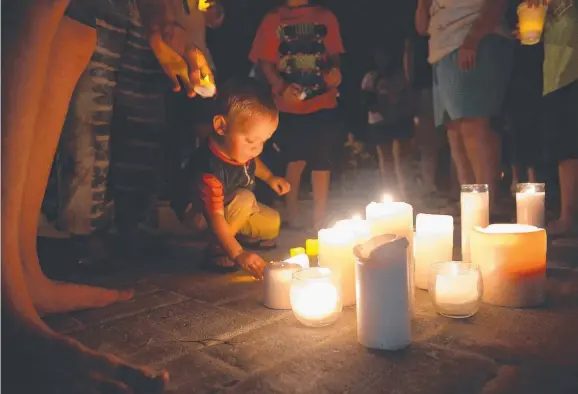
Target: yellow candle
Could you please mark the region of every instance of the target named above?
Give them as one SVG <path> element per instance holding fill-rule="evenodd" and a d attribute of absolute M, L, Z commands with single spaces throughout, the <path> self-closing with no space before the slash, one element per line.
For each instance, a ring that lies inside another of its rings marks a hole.
<path fill-rule="evenodd" d="M 517 224 L 493 224 L 485 228 L 475 227 L 471 234 L 471 251 L 472 263 L 477 264 L 482 272 L 484 288 L 483 301 L 490 304 L 512 307 L 525 307 L 543 304 L 546 278 L 546 263 L 547 239 L 545 230 L 534 226 Z"/>
<path fill-rule="evenodd" d="M 305 249 L 302 247 L 298 247 L 290 249 L 290 257 L 294 257 L 298 255 L 305 254 Z"/>
<path fill-rule="evenodd" d="M 353 233 L 341 227 L 332 227 L 332 228 L 320 230 L 318 234 L 319 246 L 319 266 L 329 268 L 333 273 L 340 288 L 342 298 L 344 306 L 350 306 L 355 304 L 356 297 L 355 286 L 355 260 L 353 252 L 355 244 L 355 237 Z"/>

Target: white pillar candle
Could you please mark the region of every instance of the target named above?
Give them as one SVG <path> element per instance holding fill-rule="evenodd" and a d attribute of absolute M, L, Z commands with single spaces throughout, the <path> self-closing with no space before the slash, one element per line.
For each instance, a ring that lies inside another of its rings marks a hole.
<path fill-rule="evenodd" d="M 546 277 L 546 265 L 547 239 L 545 230 L 534 226 L 517 224 L 494 224 L 484 228 L 475 227 L 471 235 L 471 248 L 472 262 L 480 267 L 483 277 L 484 287 L 483 302 L 495 305 L 513 307 L 525 307 L 539 305 L 544 302 L 544 297 Z"/>
<path fill-rule="evenodd" d="M 303 268 L 309 268 L 310 264 L 309 257 L 305 254 L 301 254 L 288 258 L 283 262 L 290 263 L 299 265 Z"/>
<path fill-rule="evenodd" d="M 355 259 L 353 253 L 353 249 L 355 245 L 355 235 L 350 231 L 342 227 L 332 227 L 332 228 L 320 230 L 318 234 L 319 248 L 319 266 L 329 268 L 333 273 L 339 285 L 342 299 L 344 306 L 350 306 L 355 304 L 356 297 L 355 290 Z"/>
<path fill-rule="evenodd" d="M 357 335 L 359 343 L 368 348 L 391 350 L 396 350 L 406 347 L 411 342 L 411 315 L 409 305 L 408 270 L 406 249 L 408 245 L 407 239 L 393 236 L 378 236 L 363 244 L 356 246 L 355 250 L 356 260 L 357 288 Z"/>
<path fill-rule="evenodd" d="M 545 183 L 520 183 L 516 185 L 516 197 L 517 219 L 517 223 L 531 225 L 542 228 L 545 227 Z"/>
<path fill-rule="evenodd" d="M 461 242 L 462 260 L 465 262 L 471 262 L 470 251 L 470 235 L 473 228 L 477 226 L 484 227 L 488 226 L 489 222 L 489 188 L 487 184 L 472 184 L 461 186 Z"/>
<path fill-rule="evenodd" d="M 415 260 L 415 282 L 417 288 L 428 290 L 431 263 L 451 261 L 453 252 L 453 217 L 448 215 L 441 215 L 419 214 L 416 217 L 416 228 L 414 256 Z"/>
<path fill-rule="evenodd" d="M 265 266 L 263 282 L 264 284 L 264 290 L 263 297 L 265 306 L 272 309 L 291 309 L 290 292 L 290 287 L 293 274 L 302 269 L 301 265 L 287 262 L 273 262 Z"/>
<path fill-rule="evenodd" d="M 414 234 L 413 227 L 413 209 L 411 205 L 403 202 L 394 202 L 387 195 L 382 203 L 373 202 L 366 206 L 366 220 L 369 222 L 371 237 L 386 234 L 390 234 L 406 238 L 409 244 L 407 251 L 408 274 L 410 307 L 413 313 L 415 296 L 414 281 L 414 253 L 413 238 Z"/>
<path fill-rule="evenodd" d="M 353 233 L 355 237 L 355 243 L 358 244 L 365 242 L 371 238 L 370 231 L 369 223 L 365 220 L 358 216 L 354 216 L 353 218 L 349 219 L 341 220 L 336 223 L 335 227 L 343 228 Z"/>

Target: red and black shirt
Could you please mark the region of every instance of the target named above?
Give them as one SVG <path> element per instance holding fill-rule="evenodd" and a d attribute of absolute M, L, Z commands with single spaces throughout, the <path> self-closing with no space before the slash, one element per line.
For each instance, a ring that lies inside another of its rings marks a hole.
<path fill-rule="evenodd" d="M 225 207 L 234 197 L 237 190 L 243 188 L 252 190 L 255 182 L 256 161 L 253 159 L 246 163 L 239 163 L 230 159 L 218 150 L 213 141 L 209 139 L 207 143 L 196 150 L 183 166 L 180 180 L 176 186 L 171 205 L 179 218 L 187 211 L 190 205 L 196 212 L 223 212 Z"/>

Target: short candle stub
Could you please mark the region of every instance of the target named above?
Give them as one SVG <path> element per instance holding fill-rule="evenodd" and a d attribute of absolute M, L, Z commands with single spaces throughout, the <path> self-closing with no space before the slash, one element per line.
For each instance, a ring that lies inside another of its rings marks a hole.
<path fill-rule="evenodd" d="M 207 84 L 195 85 L 194 90 L 198 95 L 204 98 L 209 98 L 214 96 L 216 92 L 216 88 L 214 84 L 210 83 Z"/>

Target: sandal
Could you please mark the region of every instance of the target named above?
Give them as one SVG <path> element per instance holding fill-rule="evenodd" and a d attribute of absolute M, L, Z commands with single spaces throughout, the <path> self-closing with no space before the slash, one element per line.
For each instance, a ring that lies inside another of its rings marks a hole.
<path fill-rule="evenodd" d="M 206 251 L 203 267 L 202 268 L 207 271 L 211 272 L 220 273 L 229 273 L 236 272 L 240 269 L 234 262 L 230 260 L 224 251 L 219 247 L 213 247 L 209 246 Z M 220 258 L 226 258 L 234 264 L 231 265 L 222 265 L 215 262 Z"/>

